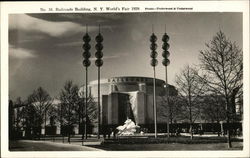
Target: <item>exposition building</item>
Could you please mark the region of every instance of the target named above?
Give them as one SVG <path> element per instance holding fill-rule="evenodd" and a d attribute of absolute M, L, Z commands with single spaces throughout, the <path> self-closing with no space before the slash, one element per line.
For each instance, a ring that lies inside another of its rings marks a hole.
<path fill-rule="evenodd" d="M 102 126 L 116 126 L 123 125 L 126 119 L 129 118 L 133 120 L 135 124 L 143 127 L 152 126 L 154 122 L 153 97 L 153 78 L 146 77 L 128 76 L 121 77 L 114 77 L 100 80 L 100 103 L 101 111 L 100 109 L 101 120 L 100 122 Z M 162 124 L 167 123 L 167 119 L 166 114 L 167 110 L 166 106 L 166 102 L 164 102 L 164 97 L 166 94 L 166 86 L 165 81 L 156 78 L 156 90 L 157 112 L 157 123 Z M 91 97 L 97 102 L 98 96 L 98 84 L 97 80 L 90 82 L 88 86 L 88 92 Z M 168 84 L 169 90 L 169 95 L 177 95 L 177 91 L 174 86 Z M 80 88 L 80 95 L 85 93 L 85 86 Z"/>
<path fill-rule="evenodd" d="M 101 133 L 107 133 L 108 129 L 113 129 L 124 124 L 125 120 L 128 118 L 135 122 L 135 124 L 141 127 L 141 130 L 148 132 L 154 132 L 154 121 L 153 98 L 153 78 L 146 77 L 126 76 L 121 77 L 114 77 L 106 79 L 102 79 L 100 82 L 100 115 Z M 43 123 L 41 127 L 32 127 L 33 130 L 21 125 L 21 122 L 26 122 L 24 117 L 19 121 L 20 125 L 18 123 L 19 116 L 28 104 L 26 103 L 20 106 L 13 105 L 10 102 L 9 109 L 9 128 L 15 137 L 28 137 L 35 133 L 41 132 L 42 135 L 66 135 L 68 127 L 62 125 L 60 121 L 57 121 L 52 125 L 50 117 L 46 120 L 46 124 Z M 167 117 L 166 90 L 166 84 L 164 80 L 156 79 L 156 92 L 157 114 L 157 128 L 159 132 L 166 132 L 168 118 Z M 202 123 L 204 131 L 210 132 L 217 131 L 222 131 L 230 126 L 236 129 L 238 128 L 242 129 L 242 122 L 234 122 L 229 125 L 222 119 L 220 123 L 205 119 L 197 121 L 193 125 L 197 130 Z M 94 100 L 94 104 L 90 104 L 87 106 L 96 106 L 98 98 L 98 83 L 96 79 L 88 84 L 88 94 Z M 188 130 L 189 126 L 188 120 L 179 119 L 173 121 L 170 125 L 170 131 L 174 132 L 177 127 L 180 127 Z M 82 134 L 84 126 L 81 122 L 72 126 L 72 134 Z M 92 121 L 87 128 L 88 133 L 96 133 L 96 121 Z M 174 86 L 168 85 L 169 96 L 177 96 L 177 91 Z M 238 100 L 235 109 L 237 114 L 242 112 L 242 101 L 238 104 Z M 60 109 L 61 107 L 61 101 L 54 99 L 52 105 Z M 81 86 L 79 92 L 79 96 L 85 97 L 85 86 Z M 206 99 L 204 95 L 203 99 Z M 206 114 L 206 111 L 202 112 Z"/>

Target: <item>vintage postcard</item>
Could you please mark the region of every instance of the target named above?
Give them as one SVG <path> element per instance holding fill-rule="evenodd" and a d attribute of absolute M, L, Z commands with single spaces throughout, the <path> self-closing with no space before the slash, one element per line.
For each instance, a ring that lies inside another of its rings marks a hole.
<path fill-rule="evenodd" d="M 1 157 L 8 157 L 249 157 L 249 1 L 88 1 L 56 2 L 1 2 Z"/>

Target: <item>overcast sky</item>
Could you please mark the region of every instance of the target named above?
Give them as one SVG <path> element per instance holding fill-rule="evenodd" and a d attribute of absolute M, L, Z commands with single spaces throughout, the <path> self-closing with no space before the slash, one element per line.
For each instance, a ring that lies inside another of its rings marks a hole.
<path fill-rule="evenodd" d="M 174 85 L 175 76 L 186 64 L 199 64 L 198 57 L 199 51 L 205 48 L 205 42 L 209 42 L 215 34 L 220 29 L 224 32 L 229 39 L 236 42 L 242 49 L 242 14 L 238 13 L 149 13 L 91 14 L 70 14 L 14 14 L 9 16 L 9 91 L 10 99 L 14 99 L 19 96 L 25 99 L 35 89 L 40 86 L 46 89 L 52 97 L 58 96 L 66 80 L 73 80 L 74 83 L 81 85 L 85 83 L 85 70 L 82 64 L 82 37 L 85 33 L 85 27 L 87 23 L 89 27 L 89 33 L 92 39 L 92 46 L 91 51 L 93 59 L 95 51 L 94 46 L 95 42 L 94 39 L 98 32 L 98 25 L 101 24 L 101 32 L 104 38 L 104 64 L 101 68 L 101 78 L 105 78 L 119 76 L 139 76 L 152 77 L 153 73 L 150 63 L 150 59 L 149 38 L 152 33 L 152 24 L 154 24 L 154 31 L 158 38 L 157 44 L 160 45 L 157 50 L 159 63 L 156 69 L 156 77 L 165 80 L 165 70 L 161 63 L 162 58 L 161 54 L 162 36 L 164 33 L 164 28 L 166 23 L 166 30 L 170 37 L 170 64 L 168 68 L 169 76 L 169 83 Z M 89 71 L 89 81 L 97 79 L 97 70 L 93 60 Z"/>

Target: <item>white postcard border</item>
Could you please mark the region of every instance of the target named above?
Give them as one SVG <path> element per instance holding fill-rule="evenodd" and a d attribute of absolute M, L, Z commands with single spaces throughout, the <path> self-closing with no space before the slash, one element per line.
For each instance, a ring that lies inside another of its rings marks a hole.
<path fill-rule="evenodd" d="M 117 1 L 104 1 L 100 2 L 94 1 L 76 2 L 61 2 L 57 1 L 55 2 L 2 2 L 1 5 L 1 153 L 3 157 L 245 157 L 249 156 L 249 82 L 249 1 Z M 243 130 L 244 134 L 243 149 L 242 151 L 170 151 L 138 151 L 124 152 L 113 151 L 115 152 L 102 151 L 94 152 L 96 151 L 72 152 L 28 152 L 12 152 L 8 151 L 8 120 L 8 95 L 8 53 L 8 14 L 29 13 L 110 13 L 113 12 L 119 12 L 123 13 L 132 12 L 243 12 L 243 51 L 244 59 L 243 57 L 244 67 L 244 89 L 244 119 L 243 123 L 244 125 Z M 139 10 L 97 11 L 56 11 L 55 8 L 74 8 L 80 6 L 88 8 L 99 7 L 118 7 L 122 9 L 122 7 L 128 8 L 139 7 Z M 186 10 L 145 10 L 146 7 L 186 8 L 190 8 Z M 45 12 L 40 8 L 46 8 Z M 49 11 L 49 8 L 53 8 L 53 11 Z"/>

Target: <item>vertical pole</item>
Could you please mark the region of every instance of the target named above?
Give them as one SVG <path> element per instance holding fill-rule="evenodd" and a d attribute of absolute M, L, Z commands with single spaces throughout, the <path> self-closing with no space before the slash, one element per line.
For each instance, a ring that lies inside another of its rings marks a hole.
<path fill-rule="evenodd" d="M 97 136 L 99 140 L 100 138 L 100 67 L 98 67 L 98 127 Z"/>
<path fill-rule="evenodd" d="M 46 108 L 44 111 L 44 138 L 46 135 Z"/>
<path fill-rule="evenodd" d="M 155 81 L 156 83 L 155 78 L 155 66 L 153 66 L 154 75 L 153 84 L 153 98 L 154 112 L 154 118 L 155 132 L 155 138 L 157 138 L 157 115 L 156 100 L 156 88 L 154 87 L 156 87 L 155 83 L 156 85 Z"/>
<path fill-rule="evenodd" d="M 223 122 L 222 121 L 220 122 L 221 128 L 221 135 L 224 136 L 224 135 Z"/>
<path fill-rule="evenodd" d="M 88 102 L 88 68 L 91 64 L 91 61 L 89 59 L 91 55 L 91 53 L 89 51 L 91 47 L 89 43 L 91 40 L 90 36 L 88 34 L 88 27 L 86 24 L 86 33 L 83 37 L 84 44 L 83 45 L 83 51 L 84 49 L 83 55 L 84 59 L 83 61 L 83 65 L 86 69 L 86 79 L 85 90 L 86 88 L 85 93 L 85 126 L 84 131 L 85 137 L 87 140 L 87 131 L 88 133 L 87 126 L 88 116 L 87 112 Z"/>
<path fill-rule="evenodd" d="M 62 119 L 62 104 L 60 104 L 60 134 L 62 135 L 63 139 L 63 144 L 64 142 L 64 134 L 62 128 L 63 128 Z"/>
<path fill-rule="evenodd" d="M 101 110 L 100 103 L 100 67 L 101 67 L 103 63 L 102 56 L 103 56 L 102 53 L 103 46 L 102 44 L 103 38 L 101 34 L 100 33 L 100 24 L 99 26 L 99 33 L 96 37 L 95 39 L 97 43 L 96 45 L 96 49 L 97 51 L 95 55 L 97 59 L 96 58 L 95 64 L 98 68 L 98 97 L 97 118 L 97 138 L 100 139 L 100 123 L 101 125 L 100 120 L 101 122 L 100 114 Z"/>
<path fill-rule="evenodd" d="M 200 130 L 203 131 L 202 118 L 200 110 L 200 106 L 199 105 L 199 110 L 200 122 Z"/>
<path fill-rule="evenodd" d="M 151 60 L 151 66 L 153 66 L 153 71 L 154 75 L 153 82 L 153 104 L 154 114 L 154 118 L 155 134 L 155 138 L 157 138 L 157 116 L 156 99 L 156 88 L 155 81 L 156 83 L 155 74 L 155 66 L 156 66 L 158 62 L 156 58 L 157 56 L 156 47 L 157 49 L 157 43 L 156 45 L 157 38 L 155 34 L 154 33 L 154 29 L 152 24 L 152 35 L 150 36 L 150 40 L 151 44 L 150 47 L 151 51 L 151 55 L 150 55 L 152 59 Z"/>
<path fill-rule="evenodd" d="M 86 66 L 86 78 L 85 91 L 86 91 L 85 94 L 85 139 L 87 139 L 87 111 L 88 97 L 88 69 Z"/>
<path fill-rule="evenodd" d="M 169 53 L 168 51 L 169 47 L 168 40 L 169 42 L 169 37 L 166 33 L 166 24 L 165 26 L 165 32 L 162 38 L 163 44 L 162 46 L 163 52 L 162 54 L 163 58 L 162 64 L 165 66 L 166 76 L 166 84 L 165 88 L 166 95 L 167 102 L 166 100 L 167 112 L 167 135 L 169 138 L 170 134 L 170 128 L 169 124 L 170 120 L 170 115 L 171 115 L 172 118 L 172 113 L 170 114 L 169 97 L 169 93 L 168 78 L 167 66 L 171 63 L 170 62 L 168 58 L 170 54 Z M 171 121 L 172 123 L 172 120 Z"/>
<path fill-rule="evenodd" d="M 83 127 L 84 118 L 83 120 L 84 114 L 83 116 L 84 112 L 84 107 L 83 109 L 84 105 L 84 101 L 82 104 L 81 112 L 82 116 L 81 114 L 81 119 L 82 125 Z M 83 143 L 84 137 L 84 132 L 85 132 L 82 126 L 82 146 L 83 144 L 84 146 L 84 141 Z M 83 98 L 84 98 L 84 97 L 83 96 Z"/>
<path fill-rule="evenodd" d="M 166 91 L 167 103 L 166 101 L 167 105 L 167 135 L 169 138 L 170 134 L 170 128 L 169 123 L 170 117 L 169 119 L 170 115 L 169 102 L 169 92 L 168 79 L 167 70 L 167 66 L 165 66 L 166 76 Z"/>

